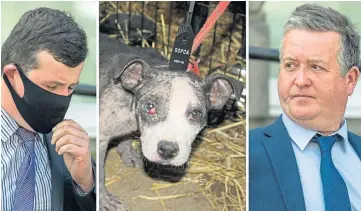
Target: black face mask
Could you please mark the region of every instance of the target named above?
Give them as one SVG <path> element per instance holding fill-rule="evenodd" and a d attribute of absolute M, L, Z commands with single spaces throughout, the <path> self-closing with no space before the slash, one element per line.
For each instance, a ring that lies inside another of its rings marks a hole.
<path fill-rule="evenodd" d="M 40 87 L 28 79 L 25 75 L 23 71 L 19 66 L 15 64 L 22 80 L 24 87 L 24 96 L 21 98 L 16 92 L 11 85 L 6 75 L 4 73 L 3 77 L 6 84 L 9 89 L 17 108 L 21 115 L 28 124 L 37 132 L 45 134 L 50 132 L 54 126 L 63 120 L 69 105 L 72 95 L 66 96 L 58 95 L 45 90 Z"/>

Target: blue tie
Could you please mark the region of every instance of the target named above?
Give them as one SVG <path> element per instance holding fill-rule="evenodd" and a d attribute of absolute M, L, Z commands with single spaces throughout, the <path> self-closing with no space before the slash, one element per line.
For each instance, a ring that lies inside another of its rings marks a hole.
<path fill-rule="evenodd" d="M 326 211 L 351 211 L 351 207 L 347 187 L 345 182 L 333 163 L 331 155 L 331 150 L 337 138 L 343 138 L 339 136 L 322 136 L 316 138 L 321 150 L 321 175 L 323 190 Z"/>
<path fill-rule="evenodd" d="M 21 164 L 16 181 L 16 188 L 14 194 L 13 211 L 31 211 L 34 209 L 35 187 L 35 165 L 36 167 L 34 144 L 36 134 L 25 129 L 20 127 L 17 131 L 18 135 L 20 136 L 21 140 L 20 144 L 24 144 L 26 151 L 25 157 Z"/>

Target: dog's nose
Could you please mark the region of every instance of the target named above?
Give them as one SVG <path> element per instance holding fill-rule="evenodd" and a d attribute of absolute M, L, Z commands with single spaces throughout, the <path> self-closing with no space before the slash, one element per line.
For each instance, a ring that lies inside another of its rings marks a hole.
<path fill-rule="evenodd" d="M 157 151 L 160 156 L 164 159 L 170 159 L 174 157 L 178 154 L 179 148 L 177 144 L 172 142 L 166 141 L 160 141 L 157 146 Z"/>

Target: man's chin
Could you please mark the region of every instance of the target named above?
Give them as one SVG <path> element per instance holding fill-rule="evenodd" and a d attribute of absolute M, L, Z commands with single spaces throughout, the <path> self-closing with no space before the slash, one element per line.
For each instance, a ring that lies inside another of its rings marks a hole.
<path fill-rule="evenodd" d="M 301 109 L 289 109 L 291 110 L 287 113 L 286 113 L 292 120 L 299 121 L 306 121 L 313 120 L 317 117 L 317 113 L 311 109 L 303 108 Z"/>

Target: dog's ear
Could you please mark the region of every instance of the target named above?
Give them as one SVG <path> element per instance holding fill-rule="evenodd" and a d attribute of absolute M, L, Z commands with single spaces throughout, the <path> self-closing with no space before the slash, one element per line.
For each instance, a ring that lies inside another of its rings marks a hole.
<path fill-rule="evenodd" d="M 130 91 L 134 90 L 136 87 L 140 85 L 143 79 L 144 74 L 149 68 L 148 64 L 144 61 L 138 58 L 134 58 L 129 61 L 121 71 L 115 71 L 113 76 L 115 80 L 119 80 L 122 86 L 126 89 Z"/>
<path fill-rule="evenodd" d="M 234 87 L 230 79 L 227 77 L 221 74 L 212 74 L 206 78 L 206 86 L 207 94 L 210 106 L 210 109 L 222 109 L 223 107 L 227 102 L 230 97 L 234 91 Z"/>

